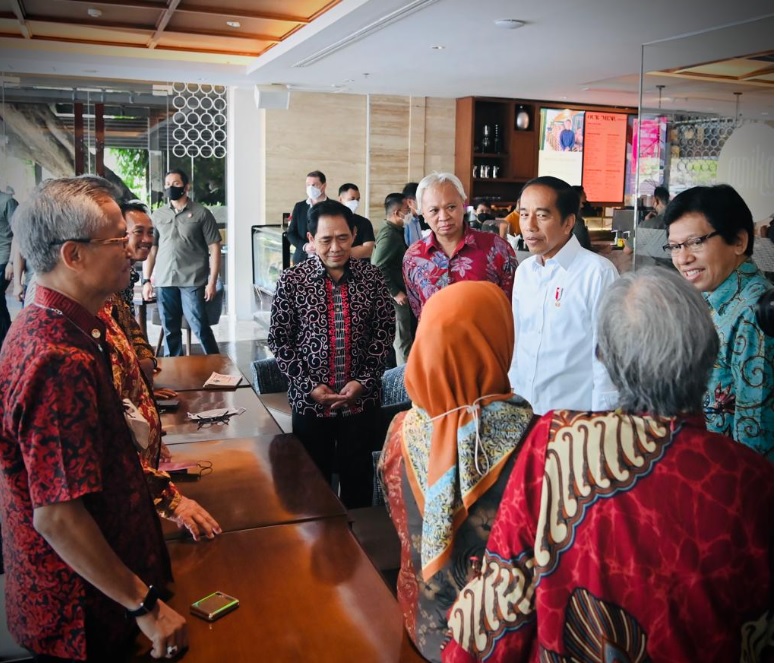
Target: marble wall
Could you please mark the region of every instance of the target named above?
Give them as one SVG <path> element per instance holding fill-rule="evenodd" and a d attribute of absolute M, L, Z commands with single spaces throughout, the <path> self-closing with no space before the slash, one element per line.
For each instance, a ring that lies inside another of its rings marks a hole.
<path fill-rule="evenodd" d="M 265 113 L 265 195 L 261 205 L 264 211 L 264 223 L 279 224 L 283 212 L 291 212 L 294 204 L 305 197 L 305 175 L 312 170 L 321 170 L 327 176 L 327 194 L 336 199 L 338 187 L 345 182 L 355 182 L 363 195 L 359 213 L 369 217 L 377 228 L 383 218 L 383 200 L 388 193 L 400 190 L 407 181 L 417 181 L 432 170 L 454 170 L 455 100 L 381 95 L 354 95 L 292 91 L 288 110 L 256 111 Z"/>

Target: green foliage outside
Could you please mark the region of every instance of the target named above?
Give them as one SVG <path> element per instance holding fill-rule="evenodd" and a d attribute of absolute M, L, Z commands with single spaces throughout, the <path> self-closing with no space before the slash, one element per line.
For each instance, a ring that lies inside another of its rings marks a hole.
<path fill-rule="evenodd" d="M 142 201 L 148 201 L 147 173 L 148 173 L 148 151 L 144 149 L 116 148 L 106 148 L 105 153 L 105 162 L 124 182 L 131 191 Z"/>

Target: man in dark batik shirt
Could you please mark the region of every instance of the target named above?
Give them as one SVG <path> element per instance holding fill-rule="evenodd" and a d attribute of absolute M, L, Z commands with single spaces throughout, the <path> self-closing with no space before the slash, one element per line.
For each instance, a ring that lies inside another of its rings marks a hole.
<path fill-rule="evenodd" d="M 171 579 L 169 559 L 160 527 L 126 423 L 121 402 L 113 388 L 105 326 L 95 315 L 108 295 L 122 290 L 129 283 L 126 225 L 108 182 L 96 176 L 45 181 L 17 211 L 20 250 L 37 274 L 38 285 L 34 304 L 25 308 L 12 325 L 0 356 L 0 507 L 6 572 L 6 602 L 9 631 L 20 644 L 46 660 L 120 660 L 130 647 L 139 627 L 152 642 L 154 657 L 174 656 L 188 644 L 185 619 L 159 600 L 160 587 Z"/>
<path fill-rule="evenodd" d="M 368 506 L 371 502 L 373 473 L 371 451 L 379 449 L 383 441 L 378 433 L 381 378 L 395 335 L 394 313 L 389 292 L 379 269 L 365 261 L 350 258 L 355 226 L 352 211 L 339 202 L 326 200 L 310 207 L 307 240 L 316 247 L 316 255 L 283 272 L 273 301 L 268 341 L 279 367 L 288 378 L 293 430 L 326 478 L 330 480 L 336 465 L 340 480 L 340 497 L 347 508 Z"/>

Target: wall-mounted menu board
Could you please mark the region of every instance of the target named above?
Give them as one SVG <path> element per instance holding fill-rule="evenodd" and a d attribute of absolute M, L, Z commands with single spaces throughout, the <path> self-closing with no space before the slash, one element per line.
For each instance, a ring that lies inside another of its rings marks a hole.
<path fill-rule="evenodd" d="M 584 149 L 582 164 L 582 182 L 588 199 L 592 201 L 620 203 L 623 197 L 626 162 L 626 148 L 627 114 L 622 114 L 587 111 L 585 115 L 584 132 Z"/>

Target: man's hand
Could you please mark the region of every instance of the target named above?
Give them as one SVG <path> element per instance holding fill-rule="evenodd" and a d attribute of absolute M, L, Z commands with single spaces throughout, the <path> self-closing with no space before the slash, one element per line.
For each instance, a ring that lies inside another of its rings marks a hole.
<path fill-rule="evenodd" d="M 207 302 L 211 301 L 215 298 L 216 294 L 216 284 L 209 282 L 206 286 L 204 292 L 204 298 Z"/>
<path fill-rule="evenodd" d="M 4 277 L 6 281 L 13 281 L 13 263 L 10 259 L 5 266 Z"/>
<path fill-rule="evenodd" d="M 345 398 L 340 394 L 335 393 L 328 385 L 320 384 L 311 391 L 311 398 L 316 402 L 322 405 L 334 408 L 340 407 L 345 404 Z"/>
<path fill-rule="evenodd" d="M 400 291 L 397 295 L 393 297 L 394 301 L 400 306 L 404 306 L 408 304 L 408 299 L 406 293 Z"/>
<path fill-rule="evenodd" d="M 151 282 L 147 282 L 142 285 L 142 296 L 145 301 L 150 301 L 154 299 L 154 290 L 153 286 Z"/>
<path fill-rule="evenodd" d="M 307 242 L 309 243 L 305 243 L 303 247 L 303 251 L 309 255 L 307 256 L 310 256 L 315 255 L 316 251 L 314 242 Z"/>
<path fill-rule="evenodd" d="M 351 380 L 340 390 L 340 396 L 345 399 L 342 405 L 353 405 L 363 392 L 364 388 L 362 384 L 355 380 Z"/>
<path fill-rule="evenodd" d="M 145 636 L 151 640 L 152 646 L 151 656 L 156 659 L 163 658 L 174 658 L 188 646 L 188 629 L 185 619 L 162 601 L 160 599 L 153 610 L 147 614 L 136 618 L 138 626 Z"/>
<path fill-rule="evenodd" d="M 223 533 L 220 526 L 210 514 L 197 502 L 189 498 L 182 496 L 181 500 L 173 513 L 171 519 L 178 524 L 179 528 L 185 527 L 191 534 L 194 540 L 197 542 L 202 534 L 211 540 L 215 535 Z"/>
<path fill-rule="evenodd" d="M 175 398 L 179 395 L 177 392 L 171 389 L 167 388 L 155 388 L 153 393 L 155 399 L 159 400 L 163 400 Z"/>

